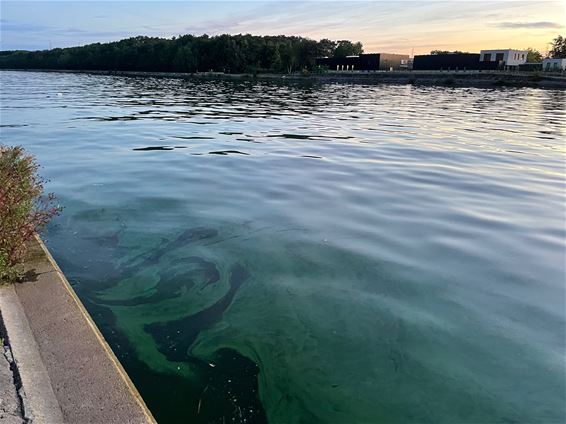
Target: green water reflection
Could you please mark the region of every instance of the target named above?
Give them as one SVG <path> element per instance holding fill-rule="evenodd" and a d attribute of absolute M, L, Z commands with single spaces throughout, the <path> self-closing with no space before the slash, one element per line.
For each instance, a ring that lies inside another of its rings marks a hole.
<path fill-rule="evenodd" d="M 556 90 L 451 88 L 174 80 L 45 73 L 2 72 L 2 143 L 21 144 L 38 156 L 45 175 L 66 208 L 46 234 L 50 249 L 160 423 L 199 422 L 336 422 L 557 423 L 565 420 L 564 174 L 565 92 Z"/>

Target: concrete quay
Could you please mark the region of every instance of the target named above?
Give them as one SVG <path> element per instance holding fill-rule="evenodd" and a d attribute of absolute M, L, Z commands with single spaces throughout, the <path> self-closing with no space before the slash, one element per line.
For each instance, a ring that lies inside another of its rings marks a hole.
<path fill-rule="evenodd" d="M 26 276 L 22 283 L 0 286 L 0 335 L 3 347 L 0 357 L 0 423 L 44 423 L 48 424 L 117 423 L 143 424 L 156 422 L 134 385 L 39 237 L 35 237 L 30 244 L 25 268 Z"/>

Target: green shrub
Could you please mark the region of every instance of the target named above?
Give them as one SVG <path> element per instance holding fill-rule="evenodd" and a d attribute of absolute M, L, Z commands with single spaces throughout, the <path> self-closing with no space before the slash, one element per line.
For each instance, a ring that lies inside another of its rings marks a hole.
<path fill-rule="evenodd" d="M 27 154 L 22 147 L 9 147 L 0 145 L 0 282 L 12 282 L 21 278 L 23 261 L 24 261 L 28 242 L 33 238 L 35 233 L 41 231 L 50 220 L 61 212 L 62 208 L 55 204 L 55 196 L 51 193 L 44 196 L 43 192 L 45 180 L 38 176 L 37 172 L 39 167 L 33 156 Z"/>

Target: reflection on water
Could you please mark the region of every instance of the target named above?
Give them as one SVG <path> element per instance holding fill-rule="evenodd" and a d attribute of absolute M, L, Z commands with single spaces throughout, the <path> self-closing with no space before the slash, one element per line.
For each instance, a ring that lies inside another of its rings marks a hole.
<path fill-rule="evenodd" d="M 67 209 L 49 229 L 47 244 L 160 422 L 563 422 L 565 418 L 564 168 L 565 92 L 533 89 L 481 89 L 392 86 L 280 84 L 261 82 L 200 81 L 42 73 L 2 72 L 2 142 L 24 145 L 39 157 L 45 175 Z"/>

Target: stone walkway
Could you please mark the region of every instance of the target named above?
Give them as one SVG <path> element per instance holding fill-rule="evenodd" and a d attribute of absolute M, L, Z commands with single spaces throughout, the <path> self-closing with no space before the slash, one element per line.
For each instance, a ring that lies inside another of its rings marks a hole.
<path fill-rule="evenodd" d="M 14 378 L 14 374 L 11 367 L 13 360 L 10 348 L 7 344 L 6 340 L 2 339 L 0 350 L 0 423 L 5 424 L 22 424 L 24 423 L 20 401 L 15 384 Z M 0 328 L 2 325 L 0 316 Z"/>

